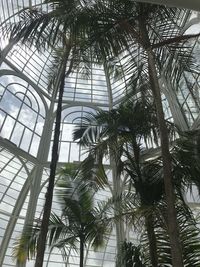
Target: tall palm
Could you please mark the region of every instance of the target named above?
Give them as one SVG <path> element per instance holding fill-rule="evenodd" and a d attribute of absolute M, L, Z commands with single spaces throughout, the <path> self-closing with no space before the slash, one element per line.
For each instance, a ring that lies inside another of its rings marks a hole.
<path fill-rule="evenodd" d="M 138 156 L 140 159 L 139 165 L 136 161 L 134 157 L 130 151 L 126 151 L 127 161 L 124 168 L 125 173 L 129 175 L 130 179 L 129 184 L 130 188 L 135 191 L 135 194 L 137 198 L 137 205 L 140 209 L 144 209 L 145 211 L 143 215 L 145 223 L 145 229 L 147 234 L 149 251 L 151 266 L 158 267 L 159 259 L 157 248 L 157 239 L 155 231 L 155 226 L 156 216 L 153 209 L 157 209 L 158 204 L 163 200 L 164 190 L 163 178 L 162 171 L 162 161 L 158 160 L 143 161 L 141 156 L 141 152 L 138 152 Z M 139 147 L 137 151 L 140 151 Z"/>
<path fill-rule="evenodd" d="M 65 79 L 71 72 L 74 66 L 80 65 L 81 60 L 86 58 L 86 54 L 82 57 L 77 53 L 77 49 L 79 46 L 79 40 L 72 26 L 64 29 L 66 31 L 61 31 L 57 27 L 56 34 L 52 36 L 51 27 L 46 31 L 42 28 L 42 23 L 38 22 L 39 14 L 30 9 L 30 13 L 22 13 L 27 14 L 27 18 L 23 17 L 24 24 L 19 21 L 19 23 L 15 25 L 11 34 L 11 38 L 24 43 L 28 43 L 31 45 L 35 45 L 40 52 L 56 43 L 58 47 L 59 52 L 56 56 L 55 64 L 51 67 L 54 69 L 50 76 L 49 88 L 57 91 L 58 95 L 58 101 L 56 113 L 55 126 L 53 141 L 52 154 L 50 166 L 50 171 L 49 180 L 45 197 L 44 211 L 43 211 L 41 227 L 39 234 L 35 266 L 42 267 L 43 263 L 48 226 L 51 211 L 56 170 L 58 159 L 58 151 L 61 121 L 62 103 L 65 83 Z"/>
<path fill-rule="evenodd" d="M 140 244 L 142 255 L 141 254 L 142 260 L 145 266 L 154 266 L 151 261 L 151 257 L 149 247 L 149 243 L 148 234 L 145 228 L 143 230 L 144 217 L 152 213 L 154 221 L 153 225 L 156 239 L 157 247 L 158 262 L 158 266 L 172 266 L 170 251 L 170 245 L 167 227 L 166 223 L 164 223 L 163 217 L 166 217 L 166 203 L 162 202 L 159 203 L 150 208 L 145 207 L 135 208 L 135 201 L 131 201 L 132 203 L 126 203 L 130 198 L 131 194 L 127 194 L 124 199 L 124 215 L 129 222 L 134 222 L 134 225 L 141 234 L 140 239 Z M 176 202 L 176 207 L 177 209 L 179 226 L 181 230 L 180 235 L 182 246 L 183 252 L 184 266 L 199 266 L 200 245 L 199 240 L 199 233 L 198 224 L 194 218 L 189 212 L 180 200 Z M 134 253 L 131 257 L 131 251 L 128 250 L 129 256 L 129 261 L 134 255 Z M 133 203 L 134 209 L 130 208 Z M 122 251 L 122 255 L 124 255 L 123 250 Z"/>
<path fill-rule="evenodd" d="M 156 106 L 157 112 L 157 117 L 160 129 L 161 145 L 164 169 L 164 174 L 165 192 L 168 209 L 167 208 L 169 230 L 172 255 L 172 261 L 174 266 L 183 266 L 183 262 L 179 234 L 175 204 L 175 200 L 172 176 L 171 158 L 169 151 L 169 143 L 167 130 L 165 122 L 158 77 L 161 73 L 163 69 L 162 63 L 166 67 L 163 61 L 166 55 L 166 51 L 170 51 L 170 44 L 186 39 L 187 37 L 177 36 L 172 33 L 172 37 L 160 42 L 160 37 L 164 39 L 163 36 L 156 36 L 158 32 L 154 35 L 155 29 L 155 23 L 153 30 L 151 23 L 157 22 L 160 26 L 164 23 L 172 24 L 173 10 L 167 10 L 163 7 L 151 6 L 143 4 L 136 4 L 130 1 L 124 1 L 124 9 L 127 12 L 124 19 L 124 17 L 119 18 L 117 12 L 114 12 L 113 18 L 115 26 L 118 32 L 118 35 L 123 32 L 123 37 L 128 35 L 128 42 L 126 38 L 124 48 L 129 50 L 131 53 L 131 42 L 137 45 L 145 55 L 144 57 L 140 55 L 136 63 L 131 59 L 134 67 L 142 57 L 143 58 L 143 62 L 147 75 L 147 79 L 150 83 Z M 102 48 L 102 39 L 105 40 L 104 44 L 112 38 L 116 42 L 116 38 L 107 36 L 104 38 L 103 33 L 97 31 L 93 33 L 100 42 Z M 180 50 L 176 55 L 176 59 L 180 60 L 182 64 L 178 72 L 178 76 L 183 71 L 182 66 L 188 67 L 187 62 L 188 58 L 180 58 Z M 108 4 L 108 14 L 112 14 L 110 7 L 113 6 L 106 3 L 101 13 L 102 17 L 105 16 L 105 10 Z M 174 63 L 174 59 L 169 59 L 170 64 Z M 120 1 L 120 8 L 117 10 L 123 10 L 122 6 Z M 167 53 L 168 56 L 174 55 L 174 50 L 173 53 Z M 125 38 L 120 40 L 120 47 Z M 99 28 L 101 32 L 103 21 L 102 23 Z M 110 47 L 106 45 L 105 51 L 107 46 L 110 53 Z M 107 18 L 107 26 L 110 21 Z M 114 47 L 114 53 L 116 53 L 115 45 Z M 128 12 L 129 15 L 131 11 L 131 16 L 127 16 Z M 153 17 L 158 20 L 156 22 Z M 115 6 L 117 6 L 116 1 L 115 2 Z M 96 36 L 98 32 L 99 37 Z M 99 14 L 98 19 L 99 20 L 100 16 Z M 98 24 L 97 19 L 96 22 Z"/>
<path fill-rule="evenodd" d="M 142 205 L 147 205 L 148 201 L 144 202 L 145 196 L 144 191 L 146 194 L 146 199 L 148 194 L 145 186 L 149 183 L 148 189 L 152 190 L 153 186 L 151 186 L 150 181 L 144 180 L 141 167 L 141 150 L 140 146 L 146 141 L 152 139 L 157 140 L 159 134 L 155 111 L 153 106 L 147 99 L 138 101 L 130 101 L 120 104 L 118 108 L 107 112 L 101 111 L 96 114 L 92 114 L 83 119 L 84 123 L 77 128 L 74 133 L 74 138 L 79 140 L 80 144 L 86 146 L 90 146 L 89 153 L 94 157 L 102 160 L 108 153 L 114 161 L 118 176 L 113 177 L 115 183 L 116 178 L 121 180 L 122 172 L 126 171 L 134 180 L 136 191 L 140 187 L 140 196 Z M 152 265 L 157 267 L 156 243 L 154 239 L 153 225 L 150 221 L 151 219 L 149 215 L 146 224 L 150 239 L 149 242 L 151 250 L 152 260 Z M 120 217 L 124 211 L 120 208 L 119 199 L 122 196 L 124 188 L 120 188 L 120 194 L 114 196 L 118 201 L 115 207 L 116 216 Z M 129 160 L 129 164 L 122 161 L 122 156 L 127 158 Z M 118 253 L 120 250 L 121 242 L 124 242 L 123 238 L 118 246 Z M 157 184 L 158 193 L 162 196 L 163 191 L 160 191 Z M 152 197 L 152 201 L 156 201 L 155 197 L 156 191 Z M 136 177 L 137 181 L 133 178 Z"/>
<path fill-rule="evenodd" d="M 174 266 L 183 266 L 179 239 L 178 227 L 176 219 L 176 212 L 174 204 L 174 193 L 172 181 L 171 164 L 167 131 L 164 119 L 158 76 L 166 69 L 169 76 L 173 74 L 172 81 L 177 81 L 184 69 L 188 68 L 188 55 L 182 45 L 174 45 L 195 36 L 183 36 L 179 28 L 176 24 L 179 14 L 179 10 L 167 8 L 162 6 L 148 5 L 127 0 L 121 1 L 92 1 L 94 2 L 86 1 L 81 2 L 79 1 L 53 1 L 49 0 L 45 3 L 52 3 L 53 10 L 48 14 L 41 14 L 34 20 L 30 19 L 28 25 L 21 20 L 19 27 L 15 27 L 13 32 L 14 36 L 22 26 L 22 29 L 19 35 L 25 40 L 29 36 L 34 36 L 37 31 L 41 34 L 43 30 L 48 30 L 50 24 L 50 35 L 55 41 L 60 25 L 65 30 L 69 25 L 73 25 L 79 31 L 86 41 L 82 50 L 83 54 L 91 45 L 96 53 L 96 58 L 103 56 L 103 58 L 113 58 L 119 55 L 122 57 L 125 50 L 125 57 L 131 54 L 130 61 L 126 64 L 127 70 L 137 71 L 137 66 L 141 63 L 144 68 L 143 75 L 150 84 L 155 101 L 157 110 L 157 116 L 160 128 L 162 153 L 164 166 L 165 193 L 168 206 L 168 220 L 173 263 Z M 166 38 L 166 24 L 168 29 L 172 29 Z M 171 67 L 176 60 L 176 68 Z M 136 55 L 134 51 L 142 52 Z M 177 62 L 181 63 L 178 68 Z M 138 49 L 135 50 L 135 44 Z"/>
<path fill-rule="evenodd" d="M 176 193 L 176 210 L 177 208 L 179 226 L 181 230 L 180 236 L 183 252 L 183 256 L 184 264 L 189 264 L 192 266 L 198 266 L 199 262 L 199 243 L 198 239 L 199 231 L 196 227 L 196 222 L 189 208 L 185 202 L 185 197 L 189 188 L 191 190 L 195 184 L 199 195 L 200 189 L 199 177 L 200 173 L 200 166 L 199 161 L 200 153 L 198 148 L 200 139 L 199 136 L 199 131 L 190 131 L 192 132 L 181 133 L 179 138 L 173 143 L 171 150 L 173 177 Z M 142 161 L 140 164 L 140 172 L 139 176 L 135 164 L 136 164 L 134 158 L 130 153 L 131 152 L 126 150 L 127 162 L 124 168 L 130 178 L 139 197 L 140 205 L 142 207 L 146 207 L 143 215 L 144 215 L 148 241 L 148 245 L 150 249 L 150 257 L 152 266 L 158 266 L 158 263 L 171 264 L 171 259 L 165 259 L 159 256 L 164 253 L 162 246 L 156 244 L 161 243 L 161 235 L 168 235 L 166 232 L 167 229 L 165 224 L 160 225 L 159 214 L 163 214 L 163 218 L 165 219 L 166 204 L 163 205 L 163 195 L 164 191 L 163 180 L 163 165 L 162 160 L 159 155 L 155 156 L 156 158 L 152 160 Z M 160 210 L 156 215 L 151 211 L 152 207 Z M 156 230 L 158 226 L 161 230 Z M 192 256 L 189 254 L 193 251 Z M 158 248 L 158 255 L 156 252 Z"/>
<path fill-rule="evenodd" d="M 94 191 L 83 179 L 82 175 L 75 166 L 67 164 L 60 172 L 60 178 L 56 186 L 56 193 L 62 213 L 59 215 L 52 213 L 50 219 L 47 230 L 48 232 L 48 243 L 51 250 L 55 248 L 60 249 L 64 257 L 68 256 L 67 251 L 70 247 L 76 249 L 78 243 L 79 245 L 80 257 L 79 266 L 84 267 L 84 252 L 86 245 L 92 246 L 95 249 L 104 245 L 110 231 L 109 221 L 102 217 L 101 212 L 94 204 Z M 26 259 L 26 255 L 34 255 L 36 249 L 39 243 L 39 236 L 41 229 L 40 223 L 38 223 L 32 227 L 28 227 L 21 237 L 16 243 L 14 250 L 14 255 L 18 260 L 22 262 Z"/>
<path fill-rule="evenodd" d="M 164 190 L 163 177 L 163 163 L 161 158 L 157 155 L 155 160 L 144 160 L 142 155 L 141 146 L 146 141 L 154 134 L 154 140 L 158 139 L 158 127 L 154 107 L 148 102 L 145 103 L 143 99 L 139 101 L 129 101 L 121 105 L 117 108 L 107 112 L 101 111 L 96 114 L 92 114 L 83 119 L 83 123 L 74 131 L 74 138 L 79 140 L 81 145 L 87 146 L 90 145 L 90 162 L 91 160 L 91 153 L 99 159 L 105 155 L 115 153 L 118 159 L 123 155 L 128 160 L 124 161 L 118 160 L 117 169 L 122 171 L 128 174 L 138 197 L 139 207 L 145 207 L 150 211 L 144 214 L 145 222 L 148 238 L 151 262 L 152 266 L 158 266 L 159 262 L 157 250 L 157 238 L 153 227 L 156 223 L 155 214 L 150 210 L 157 205 L 160 201 L 163 201 Z M 173 167 L 173 178 L 175 185 L 178 198 L 183 201 L 183 191 L 194 182 L 197 183 L 199 174 L 199 164 L 195 164 L 195 169 L 183 160 L 188 158 L 186 157 L 181 158 L 181 150 L 188 154 L 191 150 L 180 147 L 180 143 L 186 145 L 186 140 L 182 141 L 178 140 L 179 147 L 177 145 L 172 149 Z M 184 263 L 190 259 L 185 251 L 185 245 L 183 242 L 184 256 Z M 118 217 L 122 216 L 125 212 L 122 207 L 121 213 L 117 212 Z M 166 207 L 158 205 L 161 214 Z M 117 205 L 119 208 L 119 198 L 117 198 Z M 181 241 L 185 236 L 181 234 Z M 199 157 L 196 158 L 195 162 L 198 161 Z M 182 231 L 184 227 L 181 222 Z M 192 151 L 197 151 L 194 147 Z M 130 203 L 130 194 L 128 200 Z M 130 213 L 130 204 L 128 204 L 129 208 Z M 166 260 L 171 264 L 171 261 Z"/>
<path fill-rule="evenodd" d="M 113 191 L 116 196 L 120 198 L 121 192 L 121 171 L 120 167 L 121 163 L 122 149 L 123 144 L 119 144 L 116 132 L 115 125 L 113 125 L 117 116 L 117 114 L 106 114 L 100 111 L 97 115 L 91 113 L 87 118 L 83 119 L 84 124 L 76 131 L 74 136 L 75 140 L 81 138 L 80 143 L 86 146 L 91 146 L 89 150 L 89 159 L 93 159 L 93 164 L 98 163 L 102 164 L 104 159 L 106 155 L 109 155 L 109 159 L 111 163 L 114 170 L 113 173 Z M 117 221 L 116 224 L 117 251 L 119 249 L 120 244 L 123 240 L 124 233 L 123 225 L 122 221 Z M 104 139 L 104 137 L 107 137 L 107 125 L 101 128 L 101 124 L 100 120 L 105 122 L 105 121 L 109 122 L 110 127 L 113 128 L 113 135 L 108 138 Z M 115 206 L 115 213 L 121 214 L 120 206 Z M 88 127 L 88 123 L 91 123 L 91 126 Z"/>
<path fill-rule="evenodd" d="M 36 259 L 35 266 L 42 267 L 43 263 L 44 253 L 45 249 L 45 245 L 48 229 L 48 225 L 51 211 L 53 195 L 53 192 L 55 180 L 56 170 L 58 159 L 58 153 L 59 139 L 60 131 L 61 119 L 62 105 L 62 101 L 64 90 L 64 86 L 66 74 L 66 67 L 70 53 L 71 48 L 69 47 L 65 47 L 65 52 L 63 53 L 63 57 L 62 61 L 59 75 L 57 81 L 59 84 L 59 89 L 58 104 L 56 113 L 56 117 L 54 135 L 53 141 L 52 154 L 50 166 L 50 172 L 48 185 L 47 190 L 45 197 L 44 211 L 43 214 L 40 233 L 38 242 L 37 251 L 37 255 Z"/>
<path fill-rule="evenodd" d="M 130 192 L 124 193 L 123 202 L 123 213 L 126 218 L 137 225 L 137 217 L 145 221 L 146 238 L 145 245 L 142 240 L 142 243 L 145 248 L 145 253 L 148 259 L 147 265 L 151 264 L 151 266 L 159 266 L 159 264 L 171 264 L 171 258 L 169 252 L 170 244 L 169 246 L 168 233 L 166 223 L 166 204 L 163 198 L 164 194 L 163 173 L 163 168 L 162 159 L 157 155 L 155 159 L 150 159 L 140 162 L 140 173 L 138 176 L 138 170 L 136 167 L 136 163 L 129 149 L 126 153 L 127 159 L 124 164 L 124 171 L 127 172 L 130 178 L 129 183 L 127 179 L 127 185 L 133 184 L 133 187 Z M 198 238 L 199 232 L 197 225 L 191 212 L 185 202 L 185 193 L 192 185 L 196 184 L 199 190 L 199 179 L 198 179 L 200 172 L 198 160 L 199 156 L 195 155 L 193 157 L 194 165 L 187 162 L 188 157 L 185 154 L 189 153 L 188 144 L 186 145 L 187 140 L 184 137 L 184 151 L 183 148 L 183 141 L 178 140 L 179 145 L 172 149 L 173 167 L 173 178 L 175 182 L 176 196 L 176 206 L 179 226 L 181 230 L 180 236 L 183 252 L 183 256 L 184 264 L 192 266 L 199 266 L 199 242 Z M 196 153 L 198 148 L 196 143 Z M 135 191 L 135 197 L 132 192 Z M 190 146 L 191 144 L 191 140 L 189 140 Z M 135 209 L 139 209 L 137 213 Z"/>
<path fill-rule="evenodd" d="M 95 205 L 94 196 L 94 192 L 83 179 L 84 179 L 79 172 L 75 168 L 75 172 L 73 176 L 69 177 L 69 169 L 68 167 L 62 170 L 62 179 L 59 181 L 57 194 L 60 200 L 62 207 L 62 216 L 66 219 L 66 223 L 68 228 L 71 232 L 71 237 L 79 239 L 80 247 L 80 267 L 83 267 L 84 261 L 84 249 L 85 245 L 89 243 L 95 249 L 104 244 L 108 233 L 108 226 L 105 220 L 101 218 L 101 213 Z"/>

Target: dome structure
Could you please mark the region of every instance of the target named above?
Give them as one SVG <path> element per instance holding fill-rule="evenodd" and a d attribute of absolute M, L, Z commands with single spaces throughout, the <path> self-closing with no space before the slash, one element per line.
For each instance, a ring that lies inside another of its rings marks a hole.
<path fill-rule="evenodd" d="M 13 244 L 23 230 L 24 226 L 35 218 L 40 218 L 42 213 L 49 174 L 55 119 L 58 101 L 58 89 L 49 91 L 49 75 L 54 64 L 53 55 L 55 48 L 51 47 L 40 52 L 33 46 L 9 41 L 5 36 L 6 25 L 19 21 L 18 15 L 22 10 L 40 8 L 45 11 L 48 7 L 39 0 L 1 0 L 0 5 L 0 25 L 2 38 L 0 38 L 0 164 L 0 254 L 0 266 L 18 266 L 12 256 Z M 72 134 L 74 127 L 82 122 L 82 118 L 89 113 L 99 110 L 110 110 L 118 105 L 129 89 L 129 77 L 125 72 L 116 77 L 115 69 L 109 67 L 107 62 L 100 64 L 92 62 L 86 78 L 79 67 L 66 78 L 63 98 L 60 136 L 59 151 L 59 166 L 66 162 L 75 163 L 81 162 L 85 158 L 84 149 L 73 140 Z M 185 72 L 175 91 L 171 82 L 160 76 L 160 86 L 162 90 L 162 98 L 165 116 L 169 121 L 173 121 L 182 130 L 198 129 L 200 122 L 199 111 L 200 107 L 199 94 L 200 73 L 197 69 L 192 74 Z M 85 261 L 85 267 L 98 267 L 115 266 L 116 254 L 116 235 L 112 234 L 103 249 L 96 252 L 88 250 Z M 183 33 L 195 34 L 198 30 L 199 13 L 189 10 L 180 10 L 179 16 L 177 20 L 178 30 Z M 78 266 L 77 255 L 71 250 L 70 256 L 63 262 L 60 252 L 55 250 L 51 253 L 47 251 L 45 255 L 45 266 L 51 267 L 56 266 Z M 196 65 L 199 65 L 198 58 L 199 38 L 192 38 L 190 51 L 195 57 Z M 97 195 L 97 199 L 106 199 L 110 194 L 109 190 L 103 191 Z M 60 212 L 56 197 L 53 202 L 53 210 Z M 120 57 L 116 64 L 119 68 L 126 65 Z M 108 164 L 108 176 L 112 177 L 112 167 Z M 33 266 L 33 260 L 22 266 Z M 191 9 L 197 9 L 198 5 L 194 5 Z"/>

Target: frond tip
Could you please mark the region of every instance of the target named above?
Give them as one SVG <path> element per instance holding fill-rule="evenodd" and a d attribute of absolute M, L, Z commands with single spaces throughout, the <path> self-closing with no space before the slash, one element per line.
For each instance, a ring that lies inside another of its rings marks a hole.
<path fill-rule="evenodd" d="M 40 228 L 37 224 L 36 226 L 27 226 L 24 230 L 22 234 L 14 243 L 12 254 L 13 258 L 14 258 L 18 261 L 17 262 L 22 264 L 31 259 L 35 257 L 36 253 L 37 244 Z"/>

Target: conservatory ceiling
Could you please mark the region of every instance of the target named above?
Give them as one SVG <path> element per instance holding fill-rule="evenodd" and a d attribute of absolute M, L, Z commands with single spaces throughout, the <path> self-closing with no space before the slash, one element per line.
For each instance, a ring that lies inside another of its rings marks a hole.
<path fill-rule="evenodd" d="M 200 10 L 200 4 L 198 0 L 190 0 L 192 1 L 184 0 L 138 0 L 138 2 L 145 2 L 159 4 L 163 4 L 168 6 L 184 8 L 195 10 Z"/>
<path fill-rule="evenodd" d="M 53 48 L 40 54 L 36 48 L 19 45 L 9 44 L 7 39 L 0 36 L 0 171 L 0 266 L 6 267 L 11 266 L 16 266 L 11 256 L 14 239 L 21 233 L 25 223 L 41 216 L 46 190 L 46 185 L 49 174 L 49 163 L 52 144 L 55 113 L 57 105 L 57 97 L 54 92 L 48 90 L 48 75 L 53 62 L 52 54 Z M 59 156 L 59 164 L 67 162 L 79 162 L 85 158 L 84 151 L 73 141 L 72 134 L 75 125 L 81 122 L 82 117 L 90 112 L 94 112 L 98 109 L 108 110 L 118 104 L 127 91 L 128 77 L 123 74 L 118 80 L 106 65 L 101 66 L 93 63 L 91 71 L 87 79 L 77 70 L 66 79 L 63 106 Z M 200 127 L 199 101 L 200 73 L 188 77 L 184 77 L 174 93 L 167 81 L 162 80 L 161 85 L 163 92 L 163 104 L 166 116 L 170 121 L 174 120 L 179 127 L 184 130 Z M 10 22 L 17 21 L 17 15 L 23 9 L 29 7 L 33 8 L 40 7 L 46 10 L 46 6 L 41 4 L 41 0 L 0 0 L 0 29 Z M 116 239 L 112 234 L 104 249 L 96 253 L 89 250 L 87 255 L 86 266 L 99 267 L 114 266 L 115 259 Z M 199 17 L 198 12 L 180 11 L 180 27 L 183 32 L 194 33 L 199 29 Z M 146 1 L 179 6 L 199 10 L 199 0 Z M 45 266 L 51 267 L 55 266 L 61 267 L 65 266 L 58 251 L 45 255 Z M 67 266 L 72 267 L 78 266 L 76 256 L 67 258 Z M 200 44 L 196 38 L 193 42 L 192 51 L 198 55 Z M 106 191 L 99 194 L 96 198 L 105 199 L 111 193 Z M 57 199 L 54 199 L 53 210 L 58 211 Z M 32 267 L 34 263 L 30 262 L 25 266 Z M 124 63 L 118 61 L 119 66 Z M 107 175 L 111 175 L 109 168 Z"/>

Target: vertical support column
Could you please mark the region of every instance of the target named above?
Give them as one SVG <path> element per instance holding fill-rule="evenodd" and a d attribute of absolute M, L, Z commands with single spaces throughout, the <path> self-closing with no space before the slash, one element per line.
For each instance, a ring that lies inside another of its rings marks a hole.
<path fill-rule="evenodd" d="M 171 83 L 162 75 L 160 80 L 160 84 L 162 91 L 166 97 L 168 101 L 170 108 L 174 121 L 175 125 L 177 125 L 178 126 L 180 130 L 184 131 L 188 130 L 188 127 L 187 120 L 182 111 L 175 92 L 175 89 L 173 89 Z"/>
<path fill-rule="evenodd" d="M 31 181 L 30 193 L 30 197 L 25 220 L 24 226 L 28 225 L 33 223 L 39 195 L 41 190 L 41 185 L 42 177 L 43 173 L 44 163 L 47 162 L 49 151 L 52 133 L 54 120 L 54 110 L 56 95 L 56 90 L 54 93 L 52 102 L 51 102 L 49 110 L 47 112 L 44 125 L 42 136 L 40 141 L 40 145 L 38 151 L 37 158 L 39 163 L 36 167 L 35 174 L 32 180 Z M 22 264 L 18 263 L 15 265 L 18 267 L 25 267 L 26 263 Z"/>
<path fill-rule="evenodd" d="M 30 222 L 33 220 L 36 208 L 37 202 L 41 187 L 41 183 L 43 171 L 44 166 L 42 165 L 47 162 L 49 151 L 52 132 L 53 128 L 54 118 L 53 114 L 54 106 L 54 101 L 52 101 L 50 105 L 50 108 L 46 117 L 42 136 L 40 141 L 40 145 L 38 150 L 38 154 L 37 158 L 39 163 L 36 170 L 35 179 L 32 180 L 30 199 L 27 212 L 26 219 L 26 223 Z"/>
<path fill-rule="evenodd" d="M 113 196 L 119 199 L 121 195 L 123 188 L 122 190 L 122 185 L 121 178 L 117 171 L 117 163 L 115 159 L 112 156 L 110 157 L 112 173 L 113 192 Z M 117 253 L 118 253 L 121 247 L 121 243 L 125 240 L 125 231 L 124 222 L 122 219 L 118 219 L 115 223 L 116 229 L 116 235 L 117 249 Z M 109 73 L 107 68 L 106 63 L 104 63 L 104 67 L 107 85 L 109 98 L 109 108 L 110 110 L 113 108 L 113 104 L 112 89 L 109 77 Z M 120 213 L 120 208 L 118 204 L 116 204 L 115 207 L 116 213 Z M 123 267 L 121 261 L 119 261 L 118 265 L 120 266 L 118 267 Z"/>
<path fill-rule="evenodd" d="M 117 253 L 118 257 L 117 262 L 117 267 L 123 267 L 123 264 L 121 258 L 118 256 L 120 255 L 119 253 L 121 249 L 121 245 L 125 240 L 125 233 L 124 224 L 123 220 L 119 218 L 120 219 L 117 219 L 115 223 L 116 229 L 116 233 L 117 249 Z M 121 178 L 118 172 L 117 173 L 117 168 L 115 160 L 111 158 L 112 175 L 113 185 L 113 192 L 114 198 L 115 196 L 118 201 L 120 200 L 123 189 L 122 186 Z M 121 207 L 120 203 L 116 203 L 115 206 L 115 214 L 118 216 L 120 216 L 121 212 Z"/>
<path fill-rule="evenodd" d="M 0 249 L 0 266 L 3 266 L 3 262 L 9 242 L 11 237 L 16 223 L 19 216 L 20 212 L 25 200 L 29 190 L 31 181 L 33 177 L 35 172 L 35 168 L 33 168 L 32 172 L 29 174 L 27 179 L 21 191 L 16 204 L 11 215 L 10 214 L 10 219 L 5 231 L 6 234 L 1 244 Z"/>
<path fill-rule="evenodd" d="M 16 43 L 14 40 L 12 42 L 8 42 L 10 43 L 1 51 L 0 52 L 0 68 L 1 66 L 4 61 L 4 60 L 9 52 L 13 47 Z"/>

